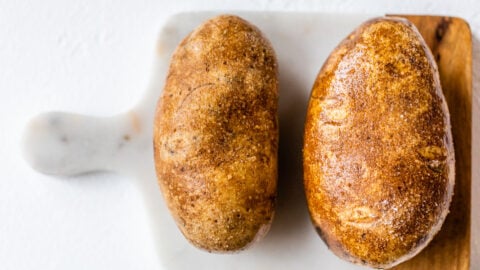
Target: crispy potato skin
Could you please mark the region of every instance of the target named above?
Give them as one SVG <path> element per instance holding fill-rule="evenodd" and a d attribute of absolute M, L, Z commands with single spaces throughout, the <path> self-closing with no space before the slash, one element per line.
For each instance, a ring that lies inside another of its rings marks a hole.
<path fill-rule="evenodd" d="M 165 87 L 157 107 L 154 126 L 154 147 L 155 163 L 158 181 L 168 206 L 180 230 L 189 241 L 196 246 L 211 252 L 225 252 L 243 249 L 267 232 L 273 218 L 277 185 L 278 121 L 277 117 L 278 95 L 278 74 L 276 56 L 270 44 L 256 27 L 236 16 L 224 15 L 206 21 L 182 41 L 173 54 Z"/>
<path fill-rule="evenodd" d="M 352 262 L 378 268 L 389 268 L 412 257 L 422 250 L 439 230 L 447 214 L 452 195 L 454 182 L 454 154 L 448 109 L 442 92 L 436 65 L 429 50 L 415 27 L 408 21 L 398 18 L 377 18 L 364 23 L 345 39 L 332 53 L 322 68 L 313 86 L 306 119 L 304 142 L 304 184 L 311 218 L 320 236 L 336 255 Z"/>

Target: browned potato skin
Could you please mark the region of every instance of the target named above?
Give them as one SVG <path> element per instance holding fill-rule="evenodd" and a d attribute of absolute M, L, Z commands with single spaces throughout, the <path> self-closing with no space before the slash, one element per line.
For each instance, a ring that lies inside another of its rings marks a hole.
<path fill-rule="evenodd" d="M 306 120 L 304 143 L 304 184 L 311 218 L 320 236 L 336 255 L 352 262 L 378 268 L 389 268 L 412 257 L 422 250 L 439 230 L 447 214 L 452 195 L 454 182 L 454 154 L 448 109 L 442 93 L 436 65 L 429 50 L 415 27 L 408 21 L 398 18 L 377 18 L 364 23 L 343 41 L 334 51 L 321 69 L 312 90 Z"/>
<path fill-rule="evenodd" d="M 243 249 L 267 232 L 273 219 L 277 185 L 278 120 L 277 115 L 278 91 L 278 74 L 276 56 L 270 44 L 257 28 L 239 17 L 224 15 L 208 20 L 183 40 L 174 53 L 163 93 L 157 107 L 154 126 L 154 154 L 158 181 L 172 215 L 184 236 L 194 245 L 211 252 L 225 252 Z"/>

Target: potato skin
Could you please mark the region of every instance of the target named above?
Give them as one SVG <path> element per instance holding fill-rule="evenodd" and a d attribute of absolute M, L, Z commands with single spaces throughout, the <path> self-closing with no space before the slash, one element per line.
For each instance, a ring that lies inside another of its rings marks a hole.
<path fill-rule="evenodd" d="M 158 181 L 167 204 L 180 230 L 191 243 L 210 252 L 225 252 L 243 249 L 267 232 L 273 219 L 276 196 L 277 178 L 278 122 L 277 116 L 278 96 L 278 73 L 276 57 L 271 45 L 256 27 L 236 16 L 224 15 L 209 19 L 184 39 L 174 52 L 163 93 L 158 103 L 154 125 L 154 155 Z"/>
<path fill-rule="evenodd" d="M 320 71 L 312 90 L 306 120 L 304 142 L 304 184 L 311 218 L 320 236 L 336 255 L 352 262 L 378 268 L 390 268 L 416 255 L 427 245 L 440 228 L 447 214 L 453 191 L 454 179 L 454 154 L 448 109 L 441 88 L 437 68 L 430 51 L 414 26 L 403 18 L 377 18 L 364 23 L 345 39 L 332 53 Z"/>

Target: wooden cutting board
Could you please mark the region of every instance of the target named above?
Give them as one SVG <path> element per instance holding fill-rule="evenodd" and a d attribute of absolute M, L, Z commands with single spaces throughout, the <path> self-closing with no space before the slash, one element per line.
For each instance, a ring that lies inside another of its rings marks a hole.
<path fill-rule="evenodd" d="M 438 65 L 442 87 L 450 112 L 455 151 L 456 165 L 456 180 L 453 199 L 450 208 L 450 212 L 441 230 L 426 249 L 414 258 L 394 268 L 407 270 L 425 269 L 444 270 L 469 270 L 470 260 L 471 180 L 471 162 L 472 90 L 472 41 L 470 29 L 468 23 L 462 19 L 453 17 L 396 15 L 408 19 L 414 23 L 430 48 Z"/>

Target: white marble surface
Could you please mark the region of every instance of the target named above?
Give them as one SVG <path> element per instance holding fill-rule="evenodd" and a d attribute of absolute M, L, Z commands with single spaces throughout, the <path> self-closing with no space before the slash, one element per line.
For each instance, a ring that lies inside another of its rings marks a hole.
<path fill-rule="evenodd" d="M 197 269 L 232 269 L 232 265 L 237 269 L 289 269 L 308 266 L 313 268 L 326 267 L 330 269 L 363 269 L 336 258 L 325 246 L 311 226 L 303 194 L 301 157 L 303 125 L 310 89 L 321 65 L 328 55 L 339 42 L 363 21 L 382 14 L 340 14 L 266 12 L 258 13 L 234 12 L 260 28 L 271 42 L 276 51 L 279 63 L 280 83 L 280 107 L 279 194 L 276 214 L 271 230 L 265 239 L 248 250 L 234 255 L 210 254 L 196 249 L 187 242 L 176 227 L 161 198 L 154 173 L 152 145 L 153 116 L 157 100 L 162 90 L 171 54 L 181 40 L 199 24 L 217 14 L 209 12 L 179 14 L 171 17 L 162 30 L 157 45 L 156 62 L 150 85 L 139 103 L 126 113 L 106 118 L 99 118 L 55 112 L 40 115 L 31 120 L 27 127 L 24 143 L 24 153 L 31 166 L 44 173 L 60 175 L 71 175 L 99 170 L 108 170 L 129 176 L 146 199 L 145 204 L 150 225 L 141 229 L 150 231 L 160 265 L 165 269 L 191 269 L 192 265 Z"/>
<path fill-rule="evenodd" d="M 42 111 L 57 110 L 107 117 L 130 108 L 139 101 L 148 87 L 156 46 L 157 33 L 169 15 L 180 11 L 222 9 L 273 11 L 321 11 L 349 13 L 435 13 L 461 16 L 469 21 L 475 36 L 474 53 L 474 162 L 478 161 L 479 107 L 479 87 L 478 67 L 479 63 L 480 5 L 474 1 L 452 2 L 424 2 L 420 4 L 407 1 L 385 4 L 381 1 L 331 1 L 325 4 L 307 1 L 246 1 L 236 4 L 213 0 L 209 4 L 186 1 L 173 4 L 165 1 L 125 2 L 101 1 L 81 4 L 74 1 L 0 2 L 0 60 L 0 88 L 2 92 L 0 121 L 5 124 L 0 136 L 2 171 L 0 185 L 0 269 L 170 269 L 174 266 L 182 266 L 195 259 L 201 267 L 205 254 L 190 253 L 189 247 L 176 240 L 177 236 L 166 226 L 175 226 L 169 220 L 153 213 L 165 211 L 159 203 L 158 189 L 151 181 L 151 163 L 134 155 L 147 146 L 140 143 L 112 159 L 107 158 L 124 140 L 134 144 L 140 136 L 143 125 L 130 130 L 132 119 L 148 119 L 148 110 L 135 114 L 127 112 L 125 118 L 107 119 L 92 122 L 92 130 L 103 129 L 106 137 L 97 139 L 108 142 L 99 154 L 108 162 L 87 159 L 82 169 L 97 169 L 91 164 L 122 172 L 118 174 L 93 174 L 59 179 L 34 173 L 21 158 L 19 142 L 28 119 Z M 215 259 L 214 269 L 223 269 L 222 264 L 228 263 L 231 269 L 251 269 L 263 260 L 269 264 L 273 256 L 281 269 L 290 269 L 295 265 L 302 265 L 308 270 L 317 264 L 342 269 L 343 263 L 330 257 L 320 241 L 311 242 L 309 224 L 303 220 L 306 209 L 301 208 L 290 216 L 291 202 L 298 202 L 298 187 L 293 186 L 297 193 L 283 195 L 287 200 L 278 216 L 279 222 L 272 228 L 272 235 L 249 253 L 239 255 L 240 263 L 230 256 Z M 479 208 L 479 167 L 473 164 L 473 242 L 478 241 Z M 287 65 L 296 76 L 282 78 L 285 85 L 309 87 L 312 75 L 299 73 Z M 128 132 L 128 139 L 122 134 L 109 142 L 109 123 Z M 479 265 L 478 243 L 473 245 L 472 269 L 477 269 Z M 82 150 L 99 150 L 89 143 L 90 136 L 86 136 Z M 311 245 L 319 254 L 303 254 L 303 248 Z M 282 101 L 301 105 L 294 95 Z M 148 97 L 139 103 L 152 103 L 156 97 Z M 272 40 L 283 34 L 272 31 Z M 330 41 L 336 33 L 324 35 Z M 329 19 L 341 21 L 345 15 Z M 39 164 L 56 168 L 55 164 Z M 292 122 L 293 131 L 299 123 Z M 136 160 L 128 164 L 122 160 Z M 42 136 L 40 124 L 38 134 Z M 296 230 L 306 230 L 299 234 Z M 159 227 L 155 224 L 168 224 Z M 289 151 L 295 150 L 284 146 Z"/>

